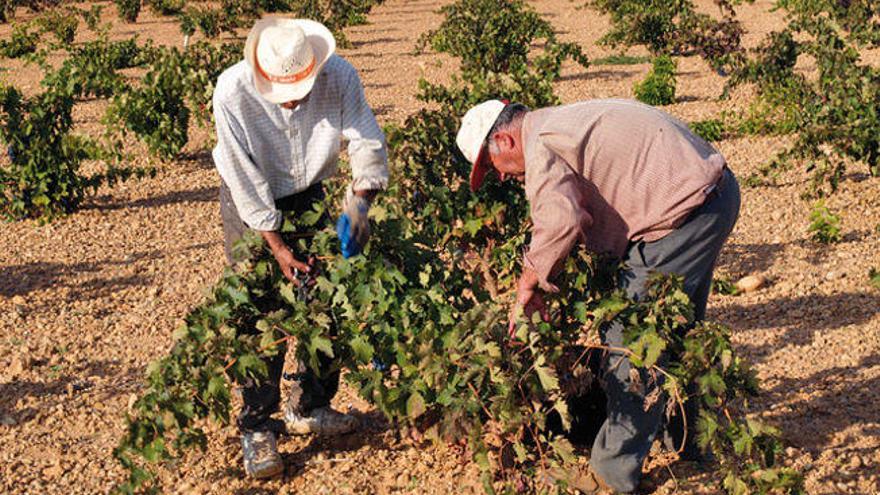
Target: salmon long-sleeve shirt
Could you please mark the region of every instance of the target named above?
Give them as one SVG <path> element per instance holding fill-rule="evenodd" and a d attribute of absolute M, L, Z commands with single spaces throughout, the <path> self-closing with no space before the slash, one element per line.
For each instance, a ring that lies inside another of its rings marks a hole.
<path fill-rule="evenodd" d="M 551 280 L 576 243 L 581 242 L 591 251 L 622 256 L 630 241 L 655 241 L 665 236 L 682 223 L 690 212 L 701 205 L 721 176 L 726 161 L 711 145 L 691 132 L 686 124 L 655 108 L 630 100 L 593 100 L 574 104 L 531 111 L 524 117 L 522 131 L 525 166 L 525 187 L 533 223 L 531 243 L 523 264 L 537 272 L 541 288 L 552 290 Z"/>

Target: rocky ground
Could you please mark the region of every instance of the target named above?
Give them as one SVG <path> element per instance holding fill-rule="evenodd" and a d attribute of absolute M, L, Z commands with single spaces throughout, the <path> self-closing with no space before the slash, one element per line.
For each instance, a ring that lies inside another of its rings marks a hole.
<path fill-rule="evenodd" d="M 27 221 L 0 227 L 0 491 L 7 493 L 92 493 L 109 491 L 123 476 L 111 453 L 124 427 L 124 412 L 140 388 L 144 366 L 168 349 L 171 332 L 188 309 L 199 303 L 223 265 L 220 219 L 216 200 L 218 180 L 210 158 L 208 132 L 196 129 L 184 159 L 160 165 L 157 177 L 102 189 L 81 211 L 46 226 Z M 880 183 L 855 170 L 827 204 L 842 217 L 843 242 L 829 246 L 814 244 L 807 232 L 809 203 L 799 198 L 808 178 L 802 168 L 786 173 L 776 185 L 744 189 L 740 221 L 722 255 L 718 272 L 733 279 L 756 274 L 768 281 L 759 290 L 736 296 L 713 296 L 709 316 L 731 327 L 738 350 L 753 362 L 763 383 L 763 393 L 755 402 L 757 412 L 781 427 L 796 465 L 805 470 L 809 494 L 874 494 L 880 492 L 880 292 L 867 284 L 868 269 L 880 266 Z M 335 404 L 363 416 L 365 433 L 329 441 L 284 438 L 279 445 L 288 466 L 284 477 L 264 483 L 244 479 L 237 434 L 232 427 L 209 426 L 209 448 L 160 471 L 164 491 L 179 493 L 480 493 L 476 466 L 459 449 L 443 446 L 416 446 L 387 426 L 378 413 L 344 387 Z M 456 64 L 447 57 L 413 53 L 417 36 L 440 23 L 441 0 L 388 0 L 369 15 L 370 24 L 348 29 L 354 47 L 341 51 L 361 72 L 368 98 L 382 123 L 398 122 L 421 105 L 415 98 L 419 77 L 445 82 Z M 679 63 L 679 102 L 666 109 L 686 120 L 708 118 L 745 103 L 741 95 L 718 103 L 724 81 L 700 60 L 687 58 Z M 564 102 L 597 97 L 632 97 L 632 86 L 650 67 L 645 65 L 568 67 L 557 89 Z M 594 45 L 606 28 L 607 20 L 569 0 L 537 0 L 530 2 L 556 26 L 564 39 L 580 42 L 594 59 L 614 52 Z M 747 137 L 717 143 L 737 175 L 745 177 L 786 144 L 786 139 Z M 712 473 L 695 473 L 658 457 L 647 466 L 661 486 L 655 493 L 715 493 Z M 145 12 L 134 26 L 115 22 L 113 38 L 136 35 L 170 45 L 183 42 L 175 21 Z M 768 14 L 769 0 L 740 8 L 751 46 L 781 21 L 778 14 Z M 32 93 L 38 90 L 39 70 L 16 61 L 0 60 L 0 77 Z M 84 130 L 96 129 L 104 104 L 90 101 L 77 109 L 77 125 Z M 106 1 L 106 19 L 116 21 L 114 6 Z M 9 25 L 1 25 L 0 36 L 9 36 Z M 89 38 L 83 27 L 77 41 Z"/>

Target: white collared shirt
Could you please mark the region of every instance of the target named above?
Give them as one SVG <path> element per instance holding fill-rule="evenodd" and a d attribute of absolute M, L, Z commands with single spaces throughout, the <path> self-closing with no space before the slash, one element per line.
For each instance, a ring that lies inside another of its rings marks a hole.
<path fill-rule="evenodd" d="M 333 55 L 322 69 L 309 95 L 292 111 L 262 99 L 254 87 L 252 69 L 244 60 L 222 72 L 212 98 L 218 142 L 212 154 L 219 174 L 229 188 L 240 217 L 249 227 L 261 231 L 279 230 L 283 217 L 275 206 L 275 199 L 303 191 L 312 185 L 330 177 L 335 173 L 342 139 L 347 139 L 353 177 L 352 190 L 385 189 L 388 181 L 387 155 L 384 136 L 365 98 L 362 84 L 354 67 L 339 56 Z"/>

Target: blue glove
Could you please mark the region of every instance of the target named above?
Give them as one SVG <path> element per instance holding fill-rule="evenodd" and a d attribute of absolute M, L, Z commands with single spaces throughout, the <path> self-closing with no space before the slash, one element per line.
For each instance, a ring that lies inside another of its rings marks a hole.
<path fill-rule="evenodd" d="M 337 234 L 340 240 L 340 246 L 343 257 L 347 259 L 360 254 L 369 237 L 370 231 L 368 216 L 370 204 L 369 200 L 349 192 L 346 196 L 343 206 L 343 213 L 337 222 L 336 227 Z"/>
<path fill-rule="evenodd" d="M 347 214 L 343 214 L 338 220 L 336 226 L 336 231 L 340 241 L 340 246 L 343 257 L 347 259 L 360 253 L 361 248 L 360 247 L 351 236 L 351 221 Z"/>

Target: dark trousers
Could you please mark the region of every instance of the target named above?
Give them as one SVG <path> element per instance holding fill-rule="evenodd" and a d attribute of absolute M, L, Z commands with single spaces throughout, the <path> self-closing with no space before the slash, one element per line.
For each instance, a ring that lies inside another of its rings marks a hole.
<path fill-rule="evenodd" d="M 242 389 L 244 405 L 237 420 L 240 431 L 254 431 L 268 428 L 270 415 L 277 411 L 280 400 L 280 383 L 282 376 L 286 347 L 282 347 L 277 354 L 267 360 L 268 376 L 258 383 L 251 380 L 244 384 Z M 327 406 L 337 391 L 339 382 L 339 372 L 325 373 L 320 377 L 308 368 L 306 364 L 300 362 L 292 386 L 288 404 L 291 410 L 299 414 L 305 414 L 314 409 Z M 232 245 L 244 235 L 248 228 L 241 219 L 231 197 L 231 193 L 225 184 L 220 185 L 220 208 L 224 232 L 224 244 L 227 261 L 231 264 L 235 261 L 232 252 Z M 276 208 L 284 212 L 302 213 L 309 210 L 314 202 L 324 198 L 323 186 L 319 183 L 300 193 L 281 198 L 276 200 Z M 331 359 L 321 355 L 320 364 L 323 369 L 330 369 Z M 307 253 L 293 252 L 300 261 L 308 258 Z M 250 334 L 258 334 L 257 329 L 243 330 Z"/>
<path fill-rule="evenodd" d="M 645 282 L 651 272 L 676 273 L 684 278 L 684 288 L 695 307 L 695 321 L 704 320 L 716 260 L 738 217 L 740 206 L 740 192 L 735 176 L 726 168 L 716 189 L 707 198 L 704 204 L 694 211 L 680 227 L 656 242 L 632 242 L 625 256 L 626 268 L 619 273 L 620 285 L 636 300 L 646 296 Z M 636 392 L 630 388 L 630 361 L 625 355 L 612 353 L 608 359 L 605 374 L 608 415 L 593 445 L 590 463 L 593 470 L 617 491 L 627 493 L 636 491 L 641 475 L 642 465 L 654 439 L 663 426 L 664 401 L 658 401 L 646 411 L 644 407 L 644 399 L 658 384 L 647 386 Z M 623 346 L 624 325 L 615 321 L 601 331 L 602 342 L 609 346 Z M 691 400 L 686 411 L 689 443 L 695 439 L 694 429 L 697 407 L 696 400 Z M 683 435 L 682 420 L 678 417 L 669 422 L 667 429 L 677 447 Z M 640 370 L 642 385 L 650 382 L 644 370 Z"/>

